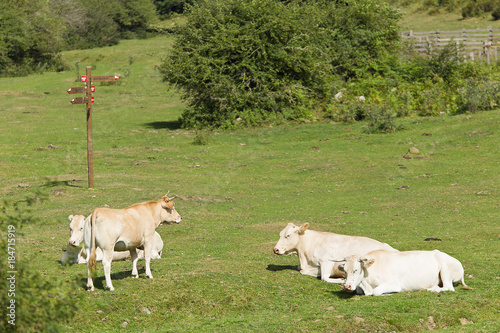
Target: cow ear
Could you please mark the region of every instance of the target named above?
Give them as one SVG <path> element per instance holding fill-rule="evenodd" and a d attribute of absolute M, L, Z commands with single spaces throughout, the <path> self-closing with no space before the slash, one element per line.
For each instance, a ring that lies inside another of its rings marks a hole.
<path fill-rule="evenodd" d="M 367 268 L 371 266 L 375 261 L 375 259 L 373 259 L 361 258 L 360 261 L 362 261 L 363 265 Z"/>
<path fill-rule="evenodd" d="M 162 208 L 167 209 L 173 209 L 174 207 L 174 202 L 169 200 L 167 197 L 164 197 L 161 203 Z"/>
<path fill-rule="evenodd" d="M 72 221 L 74 216 L 73 215 L 69 215 L 68 218 L 71 222 Z"/>
<path fill-rule="evenodd" d="M 303 234 L 307 229 L 309 225 L 309 223 L 305 223 L 301 226 L 300 227 L 298 233 L 301 234 Z"/>

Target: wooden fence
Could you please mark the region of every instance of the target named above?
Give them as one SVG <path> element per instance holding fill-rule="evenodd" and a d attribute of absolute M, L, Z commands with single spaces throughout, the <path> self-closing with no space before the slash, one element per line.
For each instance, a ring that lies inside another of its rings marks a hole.
<path fill-rule="evenodd" d="M 485 60 L 489 63 L 493 60 L 498 61 L 498 53 L 497 48 L 500 47 L 500 29 L 494 29 L 490 26 L 488 29 L 484 29 L 447 31 L 420 32 L 406 31 L 401 33 L 403 40 L 410 41 L 413 49 L 422 54 L 428 53 L 431 49 L 442 49 L 446 46 L 452 43 L 456 46 L 462 56 L 467 60 Z"/>

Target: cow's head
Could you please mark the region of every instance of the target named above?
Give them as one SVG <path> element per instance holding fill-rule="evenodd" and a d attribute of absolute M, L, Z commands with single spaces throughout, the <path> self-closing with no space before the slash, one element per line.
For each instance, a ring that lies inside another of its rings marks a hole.
<path fill-rule="evenodd" d="M 364 279 L 368 274 L 367 268 L 373 264 L 375 260 L 373 259 L 369 259 L 359 256 L 353 255 L 341 260 L 331 260 L 337 262 L 343 262 L 337 267 L 346 273 L 346 280 L 344 285 L 344 289 L 350 291 L 355 291 Z"/>
<path fill-rule="evenodd" d="M 176 196 L 169 198 L 167 193 L 160 201 L 162 209 L 161 212 L 161 223 L 171 224 L 172 223 L 179 223 L 182 221 L 182 217 L 180 215 L 175 209 L 175 204 L 173 200 Z"/>
<path fill-rule="evenodd" d="M 275 247 L 274 248 L 274 253 L 280 255 L 296 253 L 297 251 L 297 247 L 300 241 L 300 238 L 304 233 L 310 224 L 306 223 L 301 226 L 297 226 L 290 222 L 280 233 L 280 238 Z"/>
<path fill-rule="evenodd" d="M 68 245 L 77 247 L 83 242 L 84 236 L 85 217 L 82 215 L 71 215 L 67 218 L 70 220 L 70 237 L 68 243 Z"/>

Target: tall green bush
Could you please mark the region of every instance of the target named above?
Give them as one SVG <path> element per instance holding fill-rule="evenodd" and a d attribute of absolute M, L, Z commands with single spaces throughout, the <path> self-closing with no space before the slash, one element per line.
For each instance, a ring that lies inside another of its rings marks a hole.
<path fill-rule="evenodd" d="M 320 107 L 336 92 L 331 88 L 337 86 L 336 81 L 369 72 L 382 72 L 388 69 L 398 37 L 396 23 L 399 17 L 397 11 L 374 0 L 361 2 L 352 0 L 338 1 L 285 2 L 274 0 L 221 0 L 200 2 L 188 8 L 188 23 L 179 29 L 176 42 L 171 52 L 159 68 L 165 81 L 182 91 L 189 106 L 182 116 L 181 121 L 184 127 L 199 127 L 208 126 L 228 128 L 241 124 L 250 126 L 283 119 L 295 119 L 312 118 L 316 108 Z"/>
<path fill-rule="evenodd" d="M 0 1 L 0 76 L 19 76 L 28 74 L 45 69 L 48 70 L 59 70 L 63 69 L 62 63 L 58 54 L 62 47 L 63 43 L 61 36 L 63 27 L 61 23 L 58 19 L 54 18 L 46 1 L 38 0 L 31 1 L 17 1 L 13 2 L 5 1 Z"/>

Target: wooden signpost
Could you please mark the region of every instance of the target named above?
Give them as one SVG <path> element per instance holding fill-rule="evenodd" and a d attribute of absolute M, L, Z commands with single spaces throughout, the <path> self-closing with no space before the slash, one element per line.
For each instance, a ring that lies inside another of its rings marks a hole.
<path fill-rule="evenodd" d="M 81 76 L 81 81 L 86 83 L 86 87 L 71 87 L 67 92 L 71 94 L 74 93 L 85 93 L 86 97 L 76 97 L 71 100 L 71 104 L 86 104 L 87 118 L 87 150 L 88 172 L 88 188 L 94 188 L 93 161 L 92 127 L 92 103 L 94 103 L 94 98 L 91 93 L 95 92 L 95 87 L 91 85 L 94 82 L 102 82 L 117 81 L 119 76 L 113 75 L 101 75 L 91 76 L 91 67 L 86 67 L 86 68 L 86 76 Z"/>

